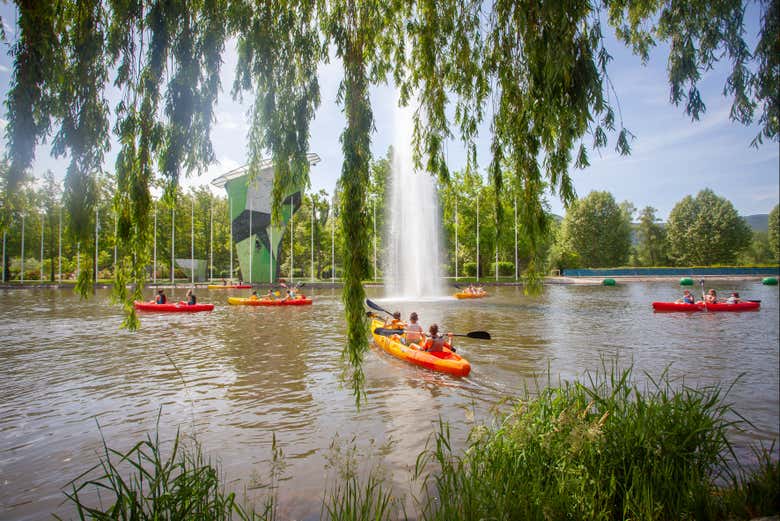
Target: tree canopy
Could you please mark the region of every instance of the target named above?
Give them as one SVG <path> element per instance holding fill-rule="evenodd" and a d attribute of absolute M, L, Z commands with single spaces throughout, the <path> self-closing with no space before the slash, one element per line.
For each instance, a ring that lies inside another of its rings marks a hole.
<path fill-rule="evenodd" d="M 368 348 L 360 280 L 368 271 L 366 186 L 369 182 L 370 142 L 374 124 L 368 90 L 391 77 L 400 90 L 402 102 L 417 106 L 413 143 L 417 165 L 446 181 L 448 168 L 443 150 L 445 139 L 457 136 L 470 151 L 468 168 L 477 166 L 475 140 L 480 123 L 491 113 L 490 173 L 498 223 L 502 219 L 501 190 L 509 182 L 518 194 L 521 224 L 532 251 L 545 230 L 543 191 L 547 186 L 568 205 L 576 199 L 570 169 L 588 166 L 588 151 L 606 147 L 612 131 L 617 152 L 629 154 L 631 137 L 610 83 L 604 32 L 610 28 L 644 61 L 656 45 L 667 44 L 670 100 L 696 120 L 707 109 L 697 86 L 704 72 L 722 57 L 732 65 L 723 93 L 732 98 L 731 119 L 746 124 L 757 118 L 762 130 L 753 143 L 778 142 L 780 71 L 780 0 L 761 1 L 759 43 L 751 50 L 745 40 L 745 1 L 597 0 L 540 1 L 536 0 L 266 0 L 62 0 L 58 2 L 17 1 L 17 39 L 10 50 L 15 64 L 8 94 L 6 135 L 9 167 L 5 172 L 3 210 L 14 208 L 14 198 L 32 163 L 37 145 L 51 137 L 55 154 L 69 156 L 65 201 L 74 218 L 73 234 L 88 242 L 97 177 L 103 171 L 110 121 L 121 147 L 114 166 L 118 189 L 115 199 L 121 247 L 117 286 L 136 281 L 136 295 L 119 294 L 126 305 L 129 328 L 138 326 L 131 303 L 141 289 L 150 250 L 151 185 L 160 179 L 169 194 L 174 194 L 181 174 L 200 173 L 214 159 L 210 135 L 220 83 L 219 76 L 226 40 L 236 38 L 240 57 L 232 94 L 255 93 L 248 141 L 250 171 L 255 171 L 260 157 L 272 157 L 275 169 L 274 200 L 277 209 L 286 185 L 308 181 L 307 153 L 310 123 L 320 102 L 317 65 L 334 57 L 342 62 L 344 75 L 338 95 L 348 121 L 341 137 L 344 159 L 339 189 L 344 237 L 345 303 L 348 326 L 347 355 L 354 370 L 352 378 L 359 397 L 362 353 Z M 110 83 L 123 94 L 113 110 L 105 96 Z M 447 114 L 454 105 L 454 120 Z"/>
<path fill-rule="evenodd" d="M 610 192 L 594 191 L 584 198 L 575 202 L 569 209 L 563 222 L 563 239 L 577 256 L 580 264 L 587 267 L 608 267 L 625 265 L 628 261 L 631 249 L 631 227 L 630 214 L 616 203 Z"/>
<path fill-rule="evenodd" d="M 675 205 L 669 216 L 667 231 L 671 257 L 680 265 L 703 266 L 721 263 L 726 264 L 733 263 L 740 252 L 750 244 L 752 233 L 746 221 L 740 217 L 730 201 L 717 195 L 712 190 L 706 189 L 699 192 L 695 197 L 687 196 Z"/>

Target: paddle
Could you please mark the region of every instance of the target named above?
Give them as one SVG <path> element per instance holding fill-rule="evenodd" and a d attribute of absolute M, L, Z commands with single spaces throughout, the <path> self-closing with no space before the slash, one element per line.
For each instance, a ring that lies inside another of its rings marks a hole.
<path fill-rule="evenodd" d="M 705 294 L 704 285 L 704 279 L 700 279 L 700 283 L 702 295 L 702 302 L 704 306 L 705 311 L 708 311 L 707 306 Z"/>
<path fill-rule="evenodd" d="M 490 340 L 491 336 L 488 332 L 484 331 L 473 331 L 465 334 L 457 334 L 453 333 L 452 336 L 463 337 L 478 339 L 483 339 Z M 411 331 L 387 328 L 377 328 L 372 331 L 376 334 L 384 336 L 390 336 L 394 334 L 399 334 L 409 332 L 413 332 Z"/>
<path fill-rule="evenodd" d="M 383 312 L 390 316 L 393 316 L 393 314 L 385 309 L 381 307 L 369 299 L 366 299 L 366 305 L 372 309 L 376 310 L 377 311 Z"/>

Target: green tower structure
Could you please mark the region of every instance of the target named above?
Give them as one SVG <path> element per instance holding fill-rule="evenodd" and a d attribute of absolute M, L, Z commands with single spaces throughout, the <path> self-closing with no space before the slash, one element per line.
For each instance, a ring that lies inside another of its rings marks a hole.
<path fill-rule="evenodd" d="M 291 219 L 301 204 L 303 187 L 299 186 L 292 187 L 284 196 L 282 208 L 283 222 L 271 225 L 271 208 L 274 171 L 272 161 L 267 159 L 261 162 L 260 172 L 254 179 L 250 179 L 247 166 L 240 167 L 213 179 L 212 184 L 220 189 L 224 187 L 227 192 L 232 241 L 239 261 L 240 271 L 245 283 L 273 283 L 279 280 L 279 257 Z M 318 154 L 309 153 L 306 157 L 311 165 L 319 164 L 320 160 Z"/>

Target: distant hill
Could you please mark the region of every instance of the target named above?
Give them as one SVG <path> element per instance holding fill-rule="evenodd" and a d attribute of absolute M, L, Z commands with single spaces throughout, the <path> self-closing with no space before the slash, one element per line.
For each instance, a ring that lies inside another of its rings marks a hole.
<path fill-rule="evenodd" d="M 753 231 L 764 232 L 768 232 L 768 214 L 754 214 L 756 215 L 743 216 L 743 217 Z"/>

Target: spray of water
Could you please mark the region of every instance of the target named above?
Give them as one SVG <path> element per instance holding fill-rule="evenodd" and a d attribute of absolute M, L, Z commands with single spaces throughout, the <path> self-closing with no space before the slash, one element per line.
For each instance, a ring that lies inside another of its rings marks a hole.
<path fill-rule="evenodd" d="M 395 298 L 434 297 L 444 295 L 441 273 L 441 264 L 444 258 L 440 233 L 441 223 L 435 179 L 427 173 L 415 171 L 412 156 L 413 109 L 409 107 L 397 107 L 395 113 L 395 133 L 389 201 L 387 208 L 387 244 L 385 264 L 387 296 Z"/>

